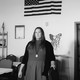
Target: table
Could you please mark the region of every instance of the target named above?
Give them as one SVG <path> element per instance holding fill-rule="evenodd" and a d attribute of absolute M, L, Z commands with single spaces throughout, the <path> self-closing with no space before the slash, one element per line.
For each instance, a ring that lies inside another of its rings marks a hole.
<path fill-rule="evenodd" d="M 13 71 L 13 69 L 9 68 L 0 68 L 0 74 L 8 73 Z"/>
<path fill-rule="evenodd" d="M 21 62 L 13 62 L 13 66 L 17 67 L 20 63 L 21 65 Z"/>

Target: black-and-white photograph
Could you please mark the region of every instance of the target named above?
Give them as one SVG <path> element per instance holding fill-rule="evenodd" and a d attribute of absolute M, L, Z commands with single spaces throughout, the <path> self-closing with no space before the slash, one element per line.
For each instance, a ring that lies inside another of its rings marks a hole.
<path fill-rule="evenodd" d="M 80 0 L 0 0 L 0 80 L 80 80 L 80 55 L 80 47 L 79 49 L 80 41 L 80 8 Z"/>

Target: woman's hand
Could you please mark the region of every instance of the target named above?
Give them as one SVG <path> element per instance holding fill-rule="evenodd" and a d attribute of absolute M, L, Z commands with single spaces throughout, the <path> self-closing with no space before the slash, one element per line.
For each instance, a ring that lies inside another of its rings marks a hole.
<path fill-rule="evenodd" d="M 21 78 L 22 76 L 22 71 L 19 71 L 18 76 L 18 78 Z"/>
<path fill-rule="evenodd" d="M 56 61 L 51 61 L 51 67 L 53 67 L 54 71 L 56 67 L 55 62 Z"/>

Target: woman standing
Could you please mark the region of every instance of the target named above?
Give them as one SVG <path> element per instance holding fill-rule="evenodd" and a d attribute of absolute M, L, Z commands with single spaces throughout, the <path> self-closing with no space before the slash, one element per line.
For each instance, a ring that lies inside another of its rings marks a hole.
<path fill-rule="evenodd" d="M 48 69 L 49 71 L 50 67 L 53 67 L 55 70 L 55 58 L 53 50 L 53 48 L 50 42 L 45 39 L 45 37 L 43 29 L 40 27 L 36 27 L 38 28 L 35 28 L 33 35 L 33 36 L 32 40 L 28 43 L 26 47 L 24 56 L 22 62 L 22 63 L 19 70 L 18 77 L 21 78 L 22 76 L 22 72 L 23 66 L 25 68 L 24 73 L 24 80 L 48 80 Z"/>

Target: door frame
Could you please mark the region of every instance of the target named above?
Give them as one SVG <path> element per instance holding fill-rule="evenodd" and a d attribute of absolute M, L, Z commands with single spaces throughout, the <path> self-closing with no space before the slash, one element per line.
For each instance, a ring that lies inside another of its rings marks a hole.
<path fill-rule="evenodd" d="M 75 22 L 75 30 L 74 28 L 75 32 L 75 42 L 74 51 L 75 49 L 74 53 L 75 51 L 74 56 L 74 80 L 78 80 L 80 78 L 79 75 L 80 74 L 79 71 L 79 63 L 78 65 L 79 61 L 79 54 L 78 53 L 80 52 L 79 49 L 79 36 L 78 38 L 79 34 L 80 33 L 78 33 L 80 29 L 79 25 L 80 27 L 80 22 Z"/>

